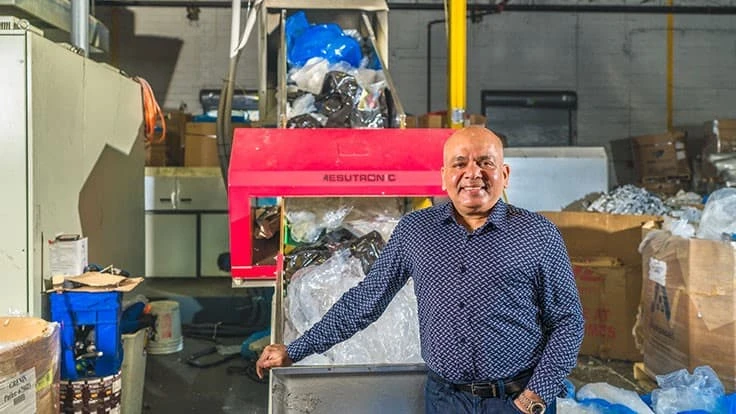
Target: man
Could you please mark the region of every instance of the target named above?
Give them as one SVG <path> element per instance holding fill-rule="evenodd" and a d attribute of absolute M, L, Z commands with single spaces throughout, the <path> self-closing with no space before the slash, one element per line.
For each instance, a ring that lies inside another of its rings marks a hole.
<path fill-rule="evenodd" d="M 540 215 L 504 203 L 500 198 L 508 183 L 510 168 L 504 163 L 502 143 L 496 135 L 483 127 L 469 127 L 455 132 L 444 144 L 442 175 L 442 184 L 452 202 L 407 214 L 398 224 L 385 248 L 363 281 L 343 295 L 317 324 L 287 347 L 279 344 L 266 347 L 257 363 L 258 376 L 271 367 L 287 366 L 313 353 L 321 353 L 366 327 L 378 318 L 409 277 L 413 278 L 417 299 L 422 355 L 429 371 L 425 391 L 426 413 L 550 413 L 554 411 L 555 398 L 563 392 L 563 381 L 575 365 L 584 332 L 582 310 L 565 246 L 556 227 Z"/>

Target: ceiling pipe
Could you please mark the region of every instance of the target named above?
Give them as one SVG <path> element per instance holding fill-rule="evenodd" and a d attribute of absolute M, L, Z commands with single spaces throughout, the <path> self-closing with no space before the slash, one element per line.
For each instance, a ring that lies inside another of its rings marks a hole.
<path fill-rule="evenodd" d="M 72 0 L 71 3 L 71 44 L 81 51 L 82 51 L 83 56 L 88 57 L 89 53 L 89 13 L 89 4 L 88 0 Z"/>
<path fill-rule="evenodd" d="M 606 4 L 602 5 L 561 5 L 547 4 L 527 5 L 510 3 L 504 6 L 503 12 L 549 12 L 572 13 L 619 13 L 642 14 L 675 14 L 708 15 L 736 15 L 736 6 L 649 6 L 615 5 Z M 183 0 L 95 0 L 94 4 L 98 6 L 120 6 L 175 7 L 179 8 L 193 6 L 204 8 L 231 8 L 231 2 L 220 0 L 193 0 L 189 1 Z M 444 4 L 402 3 L 398 2 L 388 2 L 389 10 L 444 11 Z M 483 12 L 496 12 L 497 4 L 486 4 L 468 3 L 468 9 Z"/>

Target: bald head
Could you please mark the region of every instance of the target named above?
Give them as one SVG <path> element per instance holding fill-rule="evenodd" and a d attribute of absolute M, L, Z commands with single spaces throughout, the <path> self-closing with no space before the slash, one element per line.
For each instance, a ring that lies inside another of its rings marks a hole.
<path fill-rule="evenodd" d="M 458 144 L 471 143 L 473 144 L 494 147 L 499 158 L 500 163 L 503 164 L 503 142 L 498 136 L 488 129 L 479 125 L 475 125 L 460 129 L 453 133 L 445 142 L 443 149 L 443 161 L 446 166 L 448 163 L 448 154 L 452 157 L 452 152 Z"/>
<path fill-rule="evenodd" d="M 452 201 L 456 211 L 463 217 L 479 217 L 484 218 L 498 201 L 507 185 L 510 172 L 509 168 L 504 162 L 502 140 L 491 131 L 481 126 L 472 126 L 459 130 L 451 135 L 444 144 L 443 155 L 442 180 L 443 187 Z"/>

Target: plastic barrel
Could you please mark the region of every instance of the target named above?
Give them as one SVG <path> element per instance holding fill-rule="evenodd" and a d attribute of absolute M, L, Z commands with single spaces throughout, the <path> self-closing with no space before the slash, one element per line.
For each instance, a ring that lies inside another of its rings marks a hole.
<path fill-rule="evenodd" d="M 156 316 L 155 331 L 153 338 L 148 345 L 148 353 L 155 355 L 169 354 L 183 350 L 183 338 L 181 332 L 181 321 L 179 304 L 175 301 L 165 301 L 150 301 L 151 313 Z"/>
<path fill-rule="evenodd" d="M 93 413 L 97 414 L 102 413 L 119 414 L 120 410 L 122 381 L 121 380 L 121 372 L 110 376 L 66 381 L 64 380 L 60 381 L 61 413 L 69 414 L 76 413 Z"/>

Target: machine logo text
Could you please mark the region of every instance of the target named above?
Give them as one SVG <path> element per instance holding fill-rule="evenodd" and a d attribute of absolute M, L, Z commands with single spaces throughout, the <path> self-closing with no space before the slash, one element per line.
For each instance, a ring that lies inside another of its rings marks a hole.
<path fill-rule="evenodd" d="M 330 182 L 341 182 L 345 183 L 354 182 L 360 183 L 367 182 L 394 182 L 398 179 L 395 174 L 371 173 L 366 174 L 325 174 L 323 177 L 323 181 Z"/>

